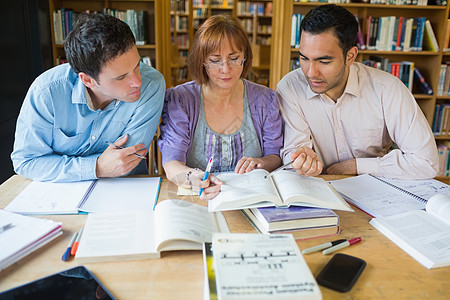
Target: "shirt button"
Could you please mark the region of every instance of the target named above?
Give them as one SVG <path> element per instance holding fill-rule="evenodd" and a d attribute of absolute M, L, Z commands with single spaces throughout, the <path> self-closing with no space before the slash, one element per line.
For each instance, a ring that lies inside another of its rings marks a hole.
<path fill-rule="evenodd" d="M 96 139 L 96 136 L 92 136 L 91 139 L 94 140 Z"/>

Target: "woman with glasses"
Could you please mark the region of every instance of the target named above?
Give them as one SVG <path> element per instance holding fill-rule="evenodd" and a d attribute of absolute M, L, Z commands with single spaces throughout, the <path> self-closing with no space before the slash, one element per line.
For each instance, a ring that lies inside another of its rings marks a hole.
<path fill-rule="evenodd" d="M 208 162 L 213 158 L 210 173 L 233 171 L 237 173 L 246 173 L 258 167 L 271 171 L 282 164 L 279 154 L 282 143 L 282 122 L 278 103 L 274 91 L 266 87 L 251 82 L 243 78 L 249 73 L 252 62 L 252 51 L 247 35 L 237 20 L 230 15 L 216 15 L 209 18 L 196 32 L 188 58 L 188 68 L 191 76 L 194 80 L 167 90 L 160 128 L 161 134 L 158 144 L 162 154 L 163 165 L 167 178 L 179 186 L 196 189 L 205 188 L 201 194 L 201 199 L 213 199 L 220 191 L 221 180 L 211 175 L 206 180 L 202 180 Z"/>

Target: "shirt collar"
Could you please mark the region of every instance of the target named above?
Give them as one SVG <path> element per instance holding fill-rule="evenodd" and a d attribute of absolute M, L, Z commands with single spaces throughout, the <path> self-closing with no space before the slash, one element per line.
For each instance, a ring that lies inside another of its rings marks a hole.
<path fill-rule="evenodd" d="M 355 65 L 355 63 L 353 63 L 350 67 L 349 75 L 348 78 L 346 86 L 343 94 L 347 93 L 356 96 L 358 99 L 360 94 L 359 86 L 358 69 Z M 306 91 L 306 95 L 308 100 L 312 100 L 315 97 L 319 97 L 319 94 L 313 92 L 308 83 L 308 87 Z"/>

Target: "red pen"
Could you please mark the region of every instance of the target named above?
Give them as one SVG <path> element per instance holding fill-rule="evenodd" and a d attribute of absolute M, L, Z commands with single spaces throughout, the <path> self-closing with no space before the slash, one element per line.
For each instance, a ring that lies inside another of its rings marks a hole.
<path fill-rule="evenodd" d="M 338 244 L 323 251 L 322 254 L 328 254 L 338 250 L 352 245 L 357 243 L 361 241 L 361 237 L 357 237 Z"/>
<path fill-rule="evenodd" d="M 78 234 L 76 239 L 72 246 L 71 251 L 71 255 L 74 256 L 76 255 L 74 254 L 76 254 L 79 243 L 83 230 L 83 227 Z"/>

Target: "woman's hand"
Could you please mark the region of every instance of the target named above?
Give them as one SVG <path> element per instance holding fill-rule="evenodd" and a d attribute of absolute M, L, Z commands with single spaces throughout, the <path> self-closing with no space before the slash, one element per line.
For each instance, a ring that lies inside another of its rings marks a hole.
<path fill-rule="evenodd" d="M 260 158 L 255 158 L 243 156 L 238 162 L 235 168 L 235 173 L 243 174 L 251 171 L 254 169 L 259 169 L 263 168 L 263 160 Z"/>

